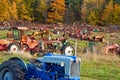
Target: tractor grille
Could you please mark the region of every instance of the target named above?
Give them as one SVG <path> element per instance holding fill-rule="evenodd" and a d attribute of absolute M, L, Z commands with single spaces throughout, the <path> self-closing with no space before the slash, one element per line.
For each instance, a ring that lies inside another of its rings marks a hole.
<path fill-rule="evenodd" d="M 70 71 L 71 74 L 69 75 L 74 76 L 79 76 L 80 74 L 80 62 L 76 63 L 72 62 L 71 67 L 71 73 Z"/>

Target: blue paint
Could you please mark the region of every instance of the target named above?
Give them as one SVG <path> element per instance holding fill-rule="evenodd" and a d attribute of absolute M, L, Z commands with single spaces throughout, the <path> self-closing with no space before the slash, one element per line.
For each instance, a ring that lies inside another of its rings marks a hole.
<path fill-rule="evenodd" d="M 79 70 L 80 66 L 79 67 L 80 61 L 78 64 L 76 61 L 77 57 L 76 56 L 72 56 L 58 55 L 54 55 L 50 53 L 46 54 L 44 57 L 40 58 L 37 58 L 36 61 L 38 62 L 34 63 L 27 64 L 27 69 L 25 75 L 25 79 L 28 80 L 33 80 L 31 79 L 40 80 L 80 80 L 79 71 L 74 71 L 76 72 L 73 76 L 71 71 L 74 69 L 70 69 L 72 68 L 76 68 L 74 70 Z M 64 63 L 64 65 L 61 65 L 61 63 Z"/>

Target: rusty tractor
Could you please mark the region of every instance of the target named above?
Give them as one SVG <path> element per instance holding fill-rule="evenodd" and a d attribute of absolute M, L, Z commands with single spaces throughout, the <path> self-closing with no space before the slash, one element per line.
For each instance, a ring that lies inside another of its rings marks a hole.
<path fill-rule="evenodd" d="M 105 54 L 110 54 L 108 53 L 116 54 L 120 55 L 120 46 L 119 45 L 115 43 L 116 44 L 109 44 L 104 47 L 105 51 Z"/>
<path fill-rule="evenodd" d="M 21 50 L 28 51 L 26 50 L 31 49 L 38 45 L 38 41 L 34 40 L 32 40 L 29 38 L 30 37 L 25 34 L 27 32 L 25 31 L 29 29 L 25 27 L 12 27 L 12 33 L 8 34 L 7 35 L 8 38 L 11 37 L 9 38 L 14 37 L 11 39 L 6 40 L 8 39 L 1 39 L 0 42 L 0 50 L 3 51 L 17 52 L 17 51 Z"/>

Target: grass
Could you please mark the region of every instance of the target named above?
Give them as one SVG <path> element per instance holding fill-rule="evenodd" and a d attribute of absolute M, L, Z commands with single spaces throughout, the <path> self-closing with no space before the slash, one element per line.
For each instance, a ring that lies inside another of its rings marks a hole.
<path fill-rule="evenodd" d="M 79 57 L 80 56 L 82 60 L 81 65 L 81 72 L 80 70 L 81 74 L 81 80 L 120 80 L 120 60 L 119 56 L 113 55 L 105 55 L 107 56 L 103 55 L 89 54 L 82 54 L 80 55 L 79 53 Z"/>
<path fill-rule="evenodd" d="M 23 60 L 27 63 L 28 63 L 31 58 L 35 58 L 33 56 L 28 53 L 24 53 L 23 55 L 23 52 L 15 53 L 11 53 L 4 51 L 5 52 L 0 52 L 0 63 L 1 63 L 6 60 L 7 60 L 12 57 L 17 57 Z"/>
<path fill-rule="evenodd" d="M 80 77 L 81 75 L 81 80 L 120 80 L 120 56 L 116 55 L 105 55 L 100 53 L 104 53 L 104 51 L 102 51 L 104 45 L 106 45 L 106 43 L 109 39 L 110 43 L 116 43 L 120 44 L 120 37 L 119 33 L 105 33 L 105 32 L 103 33 L 99 32 L 95 33 L 97 32 L 93 33 L 93 35 L 100 35 L 105 37 L 106 41 L 105 43 L 97 43 L 96 47 L 97 47 L 100 52 L 98 53 L 100 54 L 95 54 L 97 53 L 96 51 L 94 55 L 93 53 L 90 53 L 86 54 L 81 51 L 85 49 L 83 48 L 87 48 L 90 47 L 86 44 L 89 42 L 85 41 L 82 41 L 78 40 L 78 44 L 77 51 L 78 52 L 77 56 L 81 58 L 82 62 L 81 60 L 81 68 L 80 73 L 81 71 Z M 112 38 L 109 36 L 114 34 L 116 34 L 117 37 L 112 37 Z"/>
<path fill-rule="evenodd" d="M 80 73 L 81 80 L 120 80 L 120 57 L 116 55 L 104 55 L 98 54 L 100 55 L 94 54 L 86 54 L 80 53 L 76 55 L 81 58 L 81 62 Z M 18 57 L 23 60 L 27 63 L 28 63 L 31 58 L 34 58 L 30 55 L 26 54 L 22 54 L 18 53 L 19 54 L 14 54 L 6 52 L 1 52 L 0 55 L 0 63 L 1 63 L 6 60 L 12 57 Z"/>
<path fill-rule="evenodd" d="M 1 39 L 6 38 L 7 34 L 8 31 L 6 30 L 0 30 L 0 37 L 3 38 Z"/>

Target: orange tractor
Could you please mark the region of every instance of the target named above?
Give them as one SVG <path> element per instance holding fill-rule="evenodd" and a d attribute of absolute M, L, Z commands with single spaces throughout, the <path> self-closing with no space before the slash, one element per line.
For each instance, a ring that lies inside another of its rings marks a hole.
<path fill-rule="evenodd" d="M 12 34 L 9 35 L 13 35 L 13 39 L 12 40 L 2 39 L 0 41 L 0 51 L 6 51 L 4 50 L 12 52 L 16 52 L 20 50 L 22 50 L 26 51 L 32 49 L 36 46 L 38 45 L 38 41 L 36 40 L 31 40 L 30 37 L 25 34 L 27 32 L 25 31 L 29 29 L 25 27 L 12 27 Z"/>
<path fill-rule="evenodd" d="M 35 36 L 31 35 L 33 36 L 27 36 L 26 34 L 26 30 L 28 30 L 28 28 L 24 27 L 12 27 L 12 34 L 9 34 L 13 36 L 13 39 L 12 40 L 8 39 L 10 40 L 5 39 L 1 39 L 0 42 L 0 51 L 7 51 L 14 52 L 18 52 L 19 50 L 28 51 L 33 54 L 38 53 L 36 54 L 41 53 L 42 53 L 42 54 L 47 51 L 47 52 L 52 50 L 56 50 L 56 49 L 61 51 L 61 54 L 72 55 L 76 54 L 74 53 L 75 51 L 74 47 L 68 42 L 65 41 L 67 40 L 63 38 L 61 41 L 61 39 L 53 40 L 42 40 L 44 39 L 36 40 L 32 38 Z M 41 31 L 40 33 L 42 33 Z M 7 36 L 9 36 L 8 34 Z"/>

